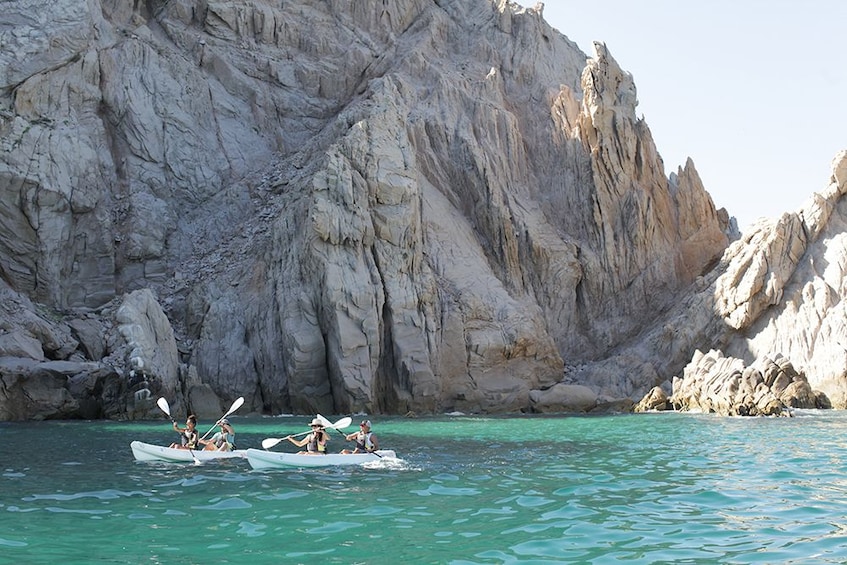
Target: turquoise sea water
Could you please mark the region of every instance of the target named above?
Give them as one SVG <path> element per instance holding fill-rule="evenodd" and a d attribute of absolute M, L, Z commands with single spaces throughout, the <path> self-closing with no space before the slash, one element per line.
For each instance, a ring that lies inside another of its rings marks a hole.
<path fill-rule="evenodd" d="M 655 414 L 590 417 L 504 417 L 372 418 L 383 447 L 395 449 L 400 459 L 366 467 L 251 471 L 246 461 L 232 460 L 200 465 L 135 462 L 128 447 L 132 439 L 165 445 L 175 438 L 169 423 L 57 422 L 0 424 L 0 564 L 214 564 L 350 564 L 439 563 L 452 564 L 651 563 L 847 563 L 847 412 L 801 410 L 795 418 L 743 419 L 705 415 Z M 262 439 L 305 430 L 306 417 L 234 418 L 240 448 L 258 447 Z M 330 446 L 339 450 L 343 443 L 337 435 Z M 199 428 L 204 432 L 213 422 L 202 422 Z M 277 450 L 294 451 L 282 443 Z"/>

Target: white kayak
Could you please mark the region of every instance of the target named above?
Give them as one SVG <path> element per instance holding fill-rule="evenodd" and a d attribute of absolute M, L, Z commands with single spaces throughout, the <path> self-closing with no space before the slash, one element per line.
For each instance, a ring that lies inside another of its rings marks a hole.
<path fill-rule="evenodd" d="M 291 467 L 314 467 L 348 465 L 359 465 L 365 463 L 377 461 L 383 458 L 396 458 L 395 452 L 391 450 L 379 450 L 374 453 L 340 454 L 310 455 L 303 455 L 291 453 L 274 452 L 250 448 L 246 450 L 245 456 L 253 469 L 267 469 Z"/>
<path fill-rule="evenodd" d="M 149 444 L 138 441 L 133 441 L 130 445 L 135 459 L 139 461 L 193 462 L 198 461 L 203 462 L 221 459 L 238 458 L 243 458 L 246 450 L 224 451 L 212 451 L 177 449 Z"/>

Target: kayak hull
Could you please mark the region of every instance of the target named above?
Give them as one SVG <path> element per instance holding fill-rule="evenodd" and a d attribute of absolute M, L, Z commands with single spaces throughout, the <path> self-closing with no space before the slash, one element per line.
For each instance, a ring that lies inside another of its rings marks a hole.
<path fill-rule="evenodd" d="M 130 445 L 133 455 L 137 461 L 193 462 L 197 461 L 204 462 L 222 459 L 243 458 L 245 450 L 225 451 L 209 451 L 197 450 L 177 449 L 149 444 L 138 441 L 133 441 Z"/>
<path fill-rule="evenodd" d="M 396 458 L 394 450 L 378 450 L 376 454 L 370 453 L 349 454 L 303 455 L 288 453 L 276 452 L 254 449 L 247 449 L 245 455 L 251 467 L 256 470 L 297 467 L 314 467 L 359 465 L 370 462 L 378 461 L 382 458 Z"/>

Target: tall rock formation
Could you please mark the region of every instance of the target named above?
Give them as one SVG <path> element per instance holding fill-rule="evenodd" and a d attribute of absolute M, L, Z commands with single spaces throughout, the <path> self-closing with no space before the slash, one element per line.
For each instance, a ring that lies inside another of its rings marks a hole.
<path fill-rule="evenodd" d="M 726 252 L 727 270 L 716 282 L 717 311 L 732 329 L 725 352 L 751 363 L 758 358 L 778 353 L 788 358 L 797 369 L 805 374 L 813 388 L 825 392 L 834 407 L 847 409 L 847 277 L 847 152 L 842 150 L 833 160 L 830 182 L 824 190 L 813 194 L 799 210 L 784 214 L 778 219 L 761 221 L 745 238 L 731 246 Z"/>
<path fill-rule="evenodd" d="M 635 83 L 600 43 L 591 59 L 544 21 L 541 12 L 501 0 L 388 0 L 382 3 L 311 0 L 237 2 L 180 0 L 140 4 L 118 0 L 58 0 L 46 8 L 27 0 L 4 3 L 15 27 L 0 30 L 5 45 L 0 62 L 0 276 L 21 308 L 0 311 L 0 368 L 15 365 L 15 391 L 51 361 L 84 362 L 49 385 L 62 390 L 61 409 L 0 410 L 0 418 L 59 417 L 97 413 L 114 418 L 155 414 L 155 395 L 213 411 L 244 395 L 245 411 L 314 413 L 555 410 L 596 405 L 591 396 L 633 400 L 681 371 L 694 352 L 754 324 L 781 293 L 705 295 L 727 264 L 718 262 L 732 235 L 727 213 L 716 210 L 691 160 L 668 178 L 645 121 L 636 117 Z M 680 331 L 678 305 L 691 304 L 691 326 Z M 87 379 L 85 402 L 65 381 Z M 0 406 L 16 404 L 8 384 L 0 392 Z M 723 315 L 741 324 L 724 332 Z M 755 242 L 734 245 L 743 255 Z"/>

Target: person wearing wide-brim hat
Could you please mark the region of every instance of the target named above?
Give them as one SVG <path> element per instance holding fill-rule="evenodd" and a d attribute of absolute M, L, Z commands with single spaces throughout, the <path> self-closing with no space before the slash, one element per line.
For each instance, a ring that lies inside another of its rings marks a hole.
<path fill-rule="evenodd" d="M 356 445 L 352 451 L 348 449 L 342 450 L 341 454 L 366 453 L 373 452 L 379 449 L 378 441 L 376 436 L 371 430 L 371 424 L 370 420 L 363 420 L 360 424 L 360 430 L 344 436 L 347 441 L 355 441 Z"/>
<path fill-rule="evenodd" d="M 297 454 L 321 455 L 326 454 L 326 445 L 329 440 L 329 436 L 324 429 L 324 425 L 317 417 L 311 421 L 310 425 L 312 432 L 300 441 L 289 435 L 286 439 L 298 447 L 306 446 L 306 451 L 301 451 Z"/>

